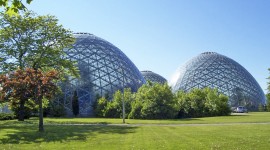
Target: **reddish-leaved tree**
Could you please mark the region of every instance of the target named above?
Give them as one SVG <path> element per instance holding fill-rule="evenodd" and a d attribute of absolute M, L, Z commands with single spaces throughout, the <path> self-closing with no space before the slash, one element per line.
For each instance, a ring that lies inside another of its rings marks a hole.
<path fill-rule="evenodd" d="M 24 69 L 26 70 L 17 70 L 9 74 L 4 75 L 0 75 L 0 92 L 1 94 L 0 101 L 2 101 L 14 99 L 18 101 L 20 106 L 21 106 L 19 111 L 18 120 L 23 122 L 24 118 L 24 105 L 26 101 L 30 99 L 35 100 L 38 105 L 39 103 L 39 115 L 43 115 L 42 108 L 42 99 L 45 98 L 50 99 L 54 94 L 57 90 L 58 88 L 55 82 L 55 81 L 59 79 L 58 72 L 54 70 L 53 70 L 46 72 L 42 72 L 41 70 L 37 70 L 29 68 Z M 43 116 L 42 117 L 42 129 L 43 127 Z"/>

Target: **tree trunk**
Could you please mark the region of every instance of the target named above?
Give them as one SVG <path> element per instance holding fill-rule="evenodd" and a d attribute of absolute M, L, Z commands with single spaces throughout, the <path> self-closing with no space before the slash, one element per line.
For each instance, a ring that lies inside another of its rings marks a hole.
<path fill-rule="evenodd" d="M 25 104 L 25 100 L 20 100 L 20 102 L 18 114 L 18 121 L 24 121 L 25 112 L 24 108 L 25 110 L 24 106 Z"/>
<path fill-rule="evenodd" d="M 39 105 L 39 132 L 43 132 L 44 131 L 43 120 L 43 113 L 42 102 L 42 98 L 39 97 L 38 99 Z"/>
<path fill-rule="evenodd" d="M 34 67 L 36 72 L 36 78 L 37 84 L 35 88 L 35 101 L 38 102 L 39 108 L 39 132 L 43 132 L 44 131 L 43 120 L 43 113 L 42 102 L 42 98 L 43 97 L 39 96 L 38 92 L 38 88 L 40 84 L 41 80 L 40 82 L 37 78 L 37 72 L 38 74 L 37 70 L 38 71 L 37 67 Z"/>

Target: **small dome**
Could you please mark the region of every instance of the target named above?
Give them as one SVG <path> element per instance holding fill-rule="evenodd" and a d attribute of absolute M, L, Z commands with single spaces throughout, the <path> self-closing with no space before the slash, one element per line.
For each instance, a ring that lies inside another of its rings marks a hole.
<path fill-rule="evenodd" d="M 233 60 L 227 57 L 214 52 L 205 52 L 188 61 L 183 67 L 176 71 L 171 81 L 172 87 L 174 92 L 179 91 L 177 90 L 189 91 L 194 88 L 203 88 L 205 87 L 216 88 L 230 98 L 229 103 L 232 106 L 236 106 L 243 105 L 251 109 L 257 109 L 259 104 L 265 104 L 265 96 L 261 88 L 257 82 L 251 74 L 243 67 L 239 64 Z"/>
<path fill-rule="evenodd" d="M 74 91 L 77 91 L 78 95 L 80 110 L 80 115 L 84 116 L 88 116 L 93 113 L 92 108 L 93 103 L 96 99 L 97 95 L 102 96 L 109 95 L 107 96 L 112 96 L 116 90 L 121 90 L 124 88 L 131 88 L 131 90 L 135 92 L 145 81 L 139 70 L 137 68 L 125 54 L 119 49 L 107 41 L 100 38 L 92 34 L 86 33 L 76 33 L 74 34 L 76 41 L 72 48 L 65 49 L 69 59 L 77 61 L 78 66 L 80 73 L 80 79 L 72 79 L 63 86 L 63 90 L 65 95 L 65 107 L 69 110 L 68 113 L 71 112 L 71 98 L 73 95 Z"/>
<path fill-rule="evenodd" d="M 146 81 L 148 80 L 152 82 L 155 82 L 163 84 L 167 82 L 167 80 L 163 77 L 151 71 L 141 71 L 142 76 L 143 76 Z"/>

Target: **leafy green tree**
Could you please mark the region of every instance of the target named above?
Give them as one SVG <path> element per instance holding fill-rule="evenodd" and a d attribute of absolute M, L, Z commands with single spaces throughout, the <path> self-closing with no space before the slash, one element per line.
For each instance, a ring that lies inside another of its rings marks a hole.
<path fill-rule="evenodd" d="M 75 90 L 72 98 L 72 111 L 75 117 L 79 114 L 79 103 L 77 94 L 77 90 L 76 92 Z"/>
<path fill-rule="evenodd" d="M 26 12 L 22 15 L 14 16 L 9 16 L 0 12 L 0 46 L 1 50 L 0 55 L 0 70 L 5 71 L 3 72 L 13 71 L 19 68 L 19 69 L 30 68 L 46 70 L 53 68 L 59 71 L 59 73 L 68 73 L 74 75 L 78 75 L 77 67 L 74 66 L 75 62 L 65 59 L 66 54 L 63 49 L 71 46 L 75 41 L 71 31 L 64 29 L 62 25 L 58 25 L 58 20 L 53 16 L 48 15 L 46 16 L 38 16 L 31 12 Z"/>
<path fill-rule="evenodd" d="M 118 118 L 122 117 L 123 113 L 123 99 L 125 106 L 124 104 L 126 114 L 129 114 L 131 110 L 131 102 L 132 102 L 134 98 L 134 94 L 132 93 L 130 88 L 125 88 L 124 91 L 124 93 L 122 93 L 119 90 L 115 92 L 111 101 L 107 100 L 110 98 L 103 97 L 98 100 L 95 111 L 97 117 L 117 118 Z M 126 116 L 127 118 L 127 115 Z"/>
<path fill-rule="evenodd" d="M 206 101 L 205 96 L 206 98 L 206 92 L 200 89 L 194 89 L 187 93 L 182 92 L 184 91 L 180 91 L 176 93 L 176 97 L 180 108 L 179 109 L 178 117 L 200 117 L 205 116 L 205 113 L 208 113 L 208 110 L 207 110 L 205 105 Z"/>
<path fill-rule="evenodd" d="M 228 104 L 228 102 L 229 98 L 226 96 L 217 92 L 219 91 L 216 89 L 205 88 L 204 90 L 205 90 L 207 94 L 206 97 L 206 110 L 209 112 L 204 114 L 210 116 L 225 116 L 230 114 L 231 112 L 230 108 Z"/>
<path fill-rule="evenodd" d="M 107 106 L 107 102 L 108 102 L 106 98 L 104 97 L 102 97 L 97 100 L 97 105 L 95 110 L 93 111 L 95 111 L 95 115 L 98 117 L 105 117 L 105 110 Z"/>
<path fill-rule="evenodd" d="M 92 107 L 94 112 L 94 116 L 97 116 L 97 112 L 96 109 L 97 111 L 98 101 L 101 97 L 99 94 L 96 94 L 94 102 L 92 103 Z"/>
<path fill-rule="evenodd" d="M 75 67 L 75 62 L 70 61 L 72 60 L 65 59 L 66 53 L 65 55 L 64 49 L 72 45 L 75 40 L 72 34 L 72 32 L 63 28 L 62 25 L 58 25 L 58 20 L 53 16 L 48 15 L 46 16 L 38 16 L 31 12 L 26 12 L 21 15 L 11 16 L 1 13 L 0 16 L 0 50 L 1 48 L 0 57 L 0 72 L 9 72 L 18 69 L 24 70 L 26 67 L 35 69 L 36 70 L 46 71 L 54 69 L 58 71 L 60 76 L 67 75 L 72 75 L 79 76 L 78 73 L 77 67 Z M 39 109 L 40 115 L 39 117 L 40 131 L 43 131 L 43 126 L 42 99 L 37 99 L 38 97 L 34 100 L 40 105 Z M 37 87 L 32 90 L 37 91 Z"/>
<path fill-rule="evenodd" d="M 201 117 L 205 115 L 206 111 L 207 111 L 205 107 L 206 100 L 206 96 L 207 94 L 204 90 L 198 89 L 193 89 L 189 94 L 189 96 L 191 100 L 190 103 L 191 101 L 191 113 L 190 111 L 191 116 L 197 117 Z"/>
<path fill-rule="evenodd" d="M 264 106 L 261 104 L 259 104 L 258 109 L 259 112 L 263 112 L 264 110 Z"/>
<path fill-rule="evenodd" d="M 131 112 L 132 106 L 131 106 L 133 101 L 135 100 L 135 94 L 132 93 L 131 88 L 125 88 L 124 91 L 123 96 L 124 94 L 123 99 L 124 97 L 125 111 L 126 115 L 127 113 L 126 117 L 128 117 L 128 114 Z"/>
<path fill-rule="evenodd" d="M 22 0 L 0 0 L 0 7 L 4 7 L 7 14 L 12 15 L 12 14 L 16 14 L 20 11 L 18 10 L 22 10 L 26 11 L 27 9 L 23 3 L 22 4 Z M 34 0 L 25 0 L 27 4 L 29 4 Z"/>
<path fill-rule="evenodd" d="M 129 114 L 128 113 L 128 118 L 133 119 L 137 119 L 142 118 L 141 115 L 141 110 L 143 106 L 143 105 L 142 101 L 139 101 L 139 100 L 135 98 L 135 101 L 132 101 L 131 106 L 131 110 Z"/>
<path fill-rule="evenodd" d="M 270 111 L 270 93 L 267 93 L 266 96 L 267 103 L 266 104 L 266 109 L 269 113 Z"/>
<path fill-rule="evenodd" d="M 191 110 L 191 101 L 188 95 L 188 93 L 184 93 L 186 92 L 179 90 L 181 91 L 179 91 L 175 93 L 175 97 L 177 101 L 178 109 L 179 110 L 178 115 L 177 117 L 180 118 L 185 118 L 190 117 L 189 114 L 189 113 Z"/>
<path fill-rule="evenodd" d="M 166 119 L 173 118 L 176 116 L 177 110 L 176 102 L 173 94 L 170 87 L 166 84 L 161 84 L 148 82 L 148 83 L 139 88 L 138 92 L 136 93 L 135 102 L 132 103 L 132 109 L 130 115 L 129 113 L 129 118 L 133 118 L 152 119 Z"/>
<path fill-rule="evenodd" d="M 179 110 L 178 117 L 182 118 L 191 117 L 197 117 L 214 116 L 229 115 L 230 113 L 230 108 L 228 104 L 228 97 L 222 94 L 218 93 L 217 89 L 203 88 L 205 89 L 194 89 L 189 92 L 186 93 L 182 91 L 177 92 L 176 95 L 176 99 L 178 100 Z"/>
<path fill-rule="evenodd" d="M 122 94 L 120 90 L 119 90 L 114 93 L 113 98 L 112 100 L 108 102 L 104 112 L 104 116 L 108 118 L 120 118 L 122 115 Z"/>

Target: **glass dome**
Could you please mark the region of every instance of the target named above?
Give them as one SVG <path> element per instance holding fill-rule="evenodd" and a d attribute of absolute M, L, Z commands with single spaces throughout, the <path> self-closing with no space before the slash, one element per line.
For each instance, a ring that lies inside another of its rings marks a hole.
<path fill-rule="evenodd" d="M 125 54 L 119 49 L 110 43 L 102 39 L 91 34 L 85 33 L 76 33 L 75 35 L 76 41 L 72 48 L 68 49 L 65 49 L 69 59 L 77 61 L 78 66 L 80 73 L 80 79 L 70 78 L 67 82 L 62 85 L 62 90 L 64 93 L 64 104 L 69 116 L 72 111 L 72 105 L 71 101 L 74 91 L 77 91 L 79 102 L 80 116 L 91 116 L 93 112 L 93 104 L 98 96 L 107 96 L 111 97 L 115 91 L 120 90 L 124 88 L 131 88 L 132 91 L 136 91 L 145 81 L 140 72 L 137 68 Z"/>
<path fill-rule="evenodd" d="M 203 87 L 217 88 L 221 92 L 229 96 L 229 103 L 232 107 L 239 106 L 245 106 L 252 110 L 256 110 L 259 104 L 265 104 L 265 96 L 261 88 L 257 82 L 249 72 L 243 67 L 239 64 L 233 60 L 227 57 L 214 52 L 205 52 L 190 60 L 181 68 L 175 73 L 171 81 L 171 84 L 174 92 L 179 90 L 188 91 L 194 88 L 205 88 Z"/>
<path fill-rule="evenodd" d="M 142 76 L 143 76 L 146 81 L 148 80 L 152 82 L 155 82 L 163 84 L 167 82 L 167 80 L 163 77 L 151 71 L 141 71 Z"/>

